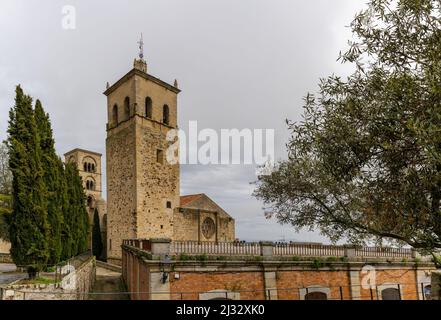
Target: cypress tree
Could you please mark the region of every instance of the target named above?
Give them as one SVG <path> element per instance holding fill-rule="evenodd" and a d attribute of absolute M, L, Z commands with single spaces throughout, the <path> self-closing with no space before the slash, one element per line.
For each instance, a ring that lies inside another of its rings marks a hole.
<path fill-rule="evenodd" d="M 70 237 L 70 241 L 69 248 L 67 248 L 68 255 L 67 258 L 69 258 L 77 254 L 78 250 L 78 243 L 76 239 L 78 238 L 77 218 L 76 199 L 75 191 L 76 189 L 74 185 L 75 177 L 75 169 L 74 165 L 69 163 L 65 167 L 65 176 L 67 188 L 67 206 L 65 211 L 66 223 L 67 224 L 66 228 Z"/>
<path fill-rule="evenodd" d="M 12 198 L 11 194 L 12 184 L 12 174 L 9 168 L 8 148 L 6 142 L 2 142 L 0 145 L 0 239 L 4 240 L 9 241 L 9 218 L 11 213 L 12 205 Z"/>
<path fill-rule="evenodd" d="M 63 220 L 61 231 L 62 248 L 61 253 L 61 259 L 66 260 L 70 258 L 74 255 L 72 250 L 73 246 L 73 237 L 71 229 L 73 229 L 72 216 L 70 206 L 70 199 L 69 192 L 70 178 L 67 166 L 65 167 L 60 158 L 57 164 L 62 177 L 59 190 L 60 194 L 60 200 L 62 208 Z"/>
<path fill-rule="evenodd" d="M 75 184 L 77 189 L 78 217 L 78 250 L 77 254 L 83 253 L 89 249 L 90 227 L 89 215 L 86 206 L 86 195 L 83 186 L 82 180 L 78 172 L 77 168 L 75 168 L 76 176 L 76 180 Z"/>
<path fill-rule="evenodd" d="M 35 107 L 35 119 L 40 139 L 40 145 L 42 153 L 41 161 L 44 174 L 43 176 L 47 192 L 47 204 L 48 222 L 50 226 L 49 233 L 49 247 L 50 253 L 49 264 L 57 264 L 60 260 L 62 248 L 61 240 L 62 212 L 62 193 L 60 192 L 62 176 L 62 173 L 58 164 L 60 160 L 55 151 L 55 144 L 49 116 L 44 110 L 39 100 L 37 100 Z"/>
<path fill-rule="evenodd" d="M 11 212 L 11 207 L 12 205 L 11 201 L 12 199 L 11 195 L 1 194 L 0 192 L 0 239 L 4 240 L 9 241 L 9 223 Z"/>
<path fill-rule="evenodd" d="M 9 233 L 11 244 L 11 255 L 15 265 L 28 265 L 28 272 L 40 270 L 48 262 L 49 254 L 48 236 L 49 226 L 47 214 L 47 207 L 46 190 L 43 177 L 44 173 L 41 162 L 42 155 L 38 132 L 32 107 L 32 98 L 24 94 L 20 86 L 16 86 L 15 106 L 10 110 L 10 115 L 8 131 L 9 165 L 13 176 L 12 187 L 12 210 L 9 228 Z"/>
<path fill-rule="evenodd" d="M 81 177 L 76 166 L 72 164 L 66 164 L 65 171 L 66 175 L 68 202 L 68 206 L 66 214 L 70 216 L 68 222 L 70 234 L 72 239 L 71 252 L 72 255 L 76 255 L 85 252 L 88 248 L 89 224 L 89 218 L 85 204 L 86 202 L 86 197 L 83 186 Z"/>
<path fill-rule="evenodd" d="M 93 222 L 92 237 L 92 245 L 93 255 L 98 259 L 100 258 L 102 251 L 103 247 L 102 240 L 100 223 L 99 214 L 98 210 L 95 207 L 94 214 Z"/>

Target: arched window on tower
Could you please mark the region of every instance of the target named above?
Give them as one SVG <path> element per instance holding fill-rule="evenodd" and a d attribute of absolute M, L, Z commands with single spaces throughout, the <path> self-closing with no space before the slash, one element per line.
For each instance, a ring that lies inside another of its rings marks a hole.
<path fill-rule="evenodd" d="M 116 103 L 113 107 L 112 114 L 112 121 L 114 125 L 118 125 L 118 107 Z"/>
<path fill-rule="evenodd" d="M 128 97 L 126 97 L 124 101 L 124 120 L 128 120 L 130 116 L 130 98 Z"/>
<path fill-rule="evenodd" d="M 145 102 L 145 116 L 148 118 L 152 118 L 152 99 L 150 97 L 146 97 Z"/>
<path fill-rule="evenodd" d="M 168 105 L 164 105 L 163 108 L 163 123 L 167 125 L 169 125 L 169 109 Z"/>
<path fill-rule="evenodd" d="M 96 172 L 96 164 L 95 160 L 91 157 L 90 156 L 86 156 L 83 160 L 83 168 L 85 172 L 89 172 L 92 173 Z"/>
<path fill-rule="evenodd" d="M 88 179 L 86 182 L 86 189 L 89 190 L 94 191 L 95 189 L 95 185 L 93 180 Z"/>

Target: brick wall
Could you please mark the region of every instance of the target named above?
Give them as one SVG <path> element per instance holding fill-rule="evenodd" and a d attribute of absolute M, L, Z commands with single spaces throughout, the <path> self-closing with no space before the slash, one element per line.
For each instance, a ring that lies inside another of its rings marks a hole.
<path fill-rule="evenodd" d="M 371 299 L 371 293 L 375 300 L 379 299 L 380 301 L 382 298 L 381 291 L 385 288 L 395 288 L 400 289 L 403 300 L 418 300 L 418 293 L 420 290 L 421 283 L 417 283 L 416 270 L 412 268 L 405 268 L 399 269 L 391 267 L 390 268 L 382 267 L 378 267 L 376 271 L 376 279 L 377 287 L 372 290 L 368 289 L 361 289 L 361 295 L 363 300 Z M 427 282 L 426 285 L 431 284 Z"/>
<path fill-rule="evenodd" d="M 202 260 L 195 259 L 183 261 L 173 260 L 168 264 L 163 263 L 160 256 L 150 255 L 144 251 L 123 245 L 123 276 L 131 292 L 136 292 L 132 295 L 132 299 L 157 299 L 192 300 L 227 297 L 231 299 L 250 300 L 276 299 L 281 300 L 302 300 L 314 293 L 325 293 L 328 300 L 372 300 L 382 299 L 382 290 L 389 288 L 399 288 L 402 300 L 414 300 L 423 299 L 420 294 L 422 284 L 430 285 L 430 273 L 436 270 L 434 265 L 430 263 L 395 262 L 361 261 L 328 261 L 318 266 L 313 260 L 285 261 L 262 257 L 229 259 L 228 257 L 206 257 Z M 375 271 L 375 287 L 371 291 L 364 281 L 366 276 L 366 266 Z M 161 280 L 164 273 L 168 276 L 165 282 Z M 421 277 L 426 274 L 427 278 Z"/>
<path fill-rule="evenodd" d="M 261 300 L 265 299 L 264 284 L 264 280 L 263 273 L 254 271 L 248 272 L 242 272 L 239 270 L 233 271 L 228 271 L 208 272 L 202 269 L 197 272 L 174 272 L 170 274 L 170 298 L 176 300 L 199 300 L 201 293 L 219 290 L 219 291 L 236 292 L 240 291 L 240 299 L 245 300 Z M 175 274 L 179 274 L 179 279 L 175 279 Z"/>
<path fill-rule="evenodd" d="M 352 299 L 348 274 L 345 265 L 343 268 L 339 266 L 339 270 L 332 271 L 328 270 L 307 270 L 285 271 L 281 271 L 277 272 L 277 286 L 278 298 L 281 300 L 299 300 L 304 299 L 299 288 L 314 288 L 316 285 L 324 288 L 329 288 L 330 294 L 328 297 L 329 300 L 342 300 L 340 299 L 348 300 Z"/>

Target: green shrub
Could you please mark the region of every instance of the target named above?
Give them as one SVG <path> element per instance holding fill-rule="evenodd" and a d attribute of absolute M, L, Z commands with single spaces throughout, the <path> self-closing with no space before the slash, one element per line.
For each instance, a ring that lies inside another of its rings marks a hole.
<path fill-rule="evenodd" d="M 191 260 L 192 257 L 184 253 L 181 253 L 179 256 L 179 260 L 182 261 L 187 261 Z"/>
<path fill-rule="evenodd" d="M 314 258 L 313 262 L 312 263 L 312 268 L 317 269 L 319 269 L 323 267 L 323 262 L 321 258 Z"/>
<path fill-rule="evenodd" d="M 434 255 L 432 259 L 432 262 L 435 263 L 436 267 L 439 268 L 441 267 L 441 256 L 439 255 Z"/>
<path fill-rule="evenodd" d="M 204 262 L 208 260 L 208 256 L 205 254 L 200 255 L 196 256 L 196 260 L 199 261 Z"/>
<path fill-rule="evenodd" d="M 55 272 L 55 267 L 51 266 L 53 267 L 48 267 L 46 268 L 46 272 L 51 273 Z"/>
<path fill-rule="evenodd" d="M 421 262 L 421 258 L 417 257 L 416 256 L 413 260 L 416 266 L 418 266 Z"/>

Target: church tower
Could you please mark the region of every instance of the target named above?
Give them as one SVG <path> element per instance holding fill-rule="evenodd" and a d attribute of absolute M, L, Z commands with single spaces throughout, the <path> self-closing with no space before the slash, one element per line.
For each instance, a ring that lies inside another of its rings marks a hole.
<path fill-rule="evenodd" d="M 65 163 L 73 163 L 77 166 L 78 170 L 83 182 L 83 185 L 87 198 L 88 209 L 94 209 L 97 200 L 102 199 L 101 168 L 101 154 L 99 153 L 87 150 L 77 148 L 66 153 L 65 154 Z"/>
<path fill-rule="evenodd" d="M 83 183 L 83 185 L 87 199 L 87 208 L 91 225 L 94 223 L 94 214 L 97 209 L 100 221 L 101 236 L 103 240 L 103 248 L 105 253 L 106 225 L 106 212 L 107 208 L 106 203 L 102 197 L 102 183 L 101 154 L 96 152 L 78 148 L 77 148 L 65 153 L 65 163 L 72 163 L 76 165 Z M 92 248 L 92 227 L 90 230 L 89 247 Z"/>
<path fill-rule="evenodd" d="M 106 145 L 107 183 L 107 258 L 109 262 L 120 264 L 122 239 L 143 238 L 173 238 L 173 210 L 179 207 L 179 164 L 169 163 L 166 158 L 167 150 L 174 142 L 167 141 L 166 135 L 169 131 L 177 128 L 177 96 L 180 91 L 177 87 L 177 83 L 171 85 L 147 73 L 147 65 L 141 53 L 139 59 L 134 60 L 134 68 L 104 92 L 107 97 L 107 108 L 108 116 Z"/>

